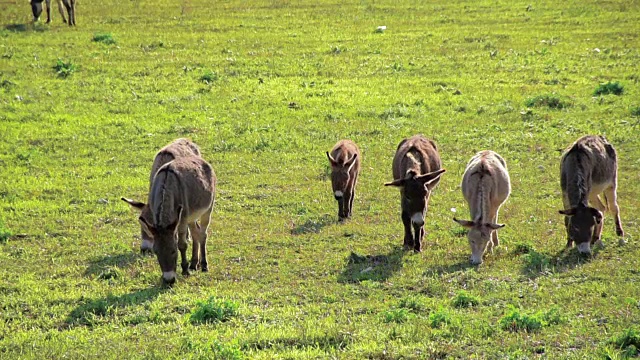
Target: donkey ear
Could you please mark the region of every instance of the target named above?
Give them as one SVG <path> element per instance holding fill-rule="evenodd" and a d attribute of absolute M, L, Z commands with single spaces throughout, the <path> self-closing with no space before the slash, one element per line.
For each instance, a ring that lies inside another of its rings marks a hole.
<path fill-rule="evenodd" d="M 443 169 L 439 169 L 439 170 L 422 175 L 418 176 L 416 179 L 419 181 L 423 182 L 423 183 L 428 190 L 432 190 L 435 186 L 437 183 L 437 181 L 440 177 L 447 170 Z"/>
<path fill-rule="evenodd" d="M 597 224 L 599 224 L 602 222 L 603 218 L 603 213 L 598 210 L 594 208 L 590 208 L 591 211 L 594 217 Z"/>
<path fill-rule="evenodd" d="M 571 216 L 575 215 L 576 211 L 576 209 L 575 207 L 567 210 L 559 210 L 559 214 L 565 215 L 567 216 Z"/>
<path fill-rule="evenodd" d="M 155 233 L 154 232 L 155 228 L 150 224 L 147 221 L 143 216 L 140 216 L 138 219 L 143 229 L 146 233 L 151 235 Z"/>
<path fill-rule="evenodd" d="M 465 220 L 460 220 L 454 217 L 453 220 L 465 228 L 469 229 L 470 228 L 474 227 L 475 223 L 473 221 Z"/>
<path fill-rule="evenodd" d="M 336 166 L 338 165 L 336 161 L 332 157 L 329 152 L 326 152 L 327 157 L 332 166 Z"/>
<path fill-rule="evenodd" d="M 484 226 L 489 228 L 493 230 L 496 230 L 502 228 L 506 226 L 505 224 L 487 223 L 488 224 L 483 224 Z"/>
<path fill-rule="evenodd" d="M 140 202 L 130 199 L 123 197 L 121 197 L 121 201 L 122 200 L 130 205 L 132 209 L 136 210 L 137 211 L 142 211 L 142 209 L 147 205 L 144 203 Z"/>
<path fill-rule="evenodd" d="M 349 168 L 347 170 L 349 173 L 355 164 L 358 156 L 358 154 L 354 154 L 344 165 Z"/>
<path fill-rule="evenodd" d="M 400 187 L 404 186 L 405 182 L 405 179 L 399 179 L 391 182 L 385 183 L 384 186 L 393 186 Z"/>

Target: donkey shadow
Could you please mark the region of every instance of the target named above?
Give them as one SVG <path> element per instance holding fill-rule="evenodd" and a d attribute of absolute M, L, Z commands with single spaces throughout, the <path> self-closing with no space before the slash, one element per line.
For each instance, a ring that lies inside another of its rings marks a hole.
<path fill-rule="evenodd" d="M 92 277 L 97 276 L 104 279 L 110 278 L 114 268 L 119 269 L 128 268 L 142 258 L 142 255 L 132 252 L 131 252 L 112 255 L 107 255 L 99 258 L 95 258 L 91 260 L 89 265 L 85 271 L 83 276 Z"/>
<path fill-rule="evenodd" d="M 563 248 L 554 255 L 549 255 L 532 250 L 520 256 L 525 256 L 521 273 L 525 276 L 531 279 L 535 279 L 542 276 L 546 276 L 555 273 L 562 273 L 570 271 L 592 261 L 603 248 L 597 246 L 592 249 L 592 254 L 582 254 L 578 252 L 576 248 Z"/>
<path fill-rule="evenodd" d="M 25 32 L 31 30 L 35 32 L 43 32 L 49 30 L 46 26 L 39 23 L 30 23 L 24 24 L 16 23 L 14 24 L 9 24 L 4 27 L 5 29 L 6 30 L 17 33 L 20 32 L 20 33 Z"/>
<path fill-rule="evenodd" d="M 353 252 L 347 257 L 347 263 L 345 268 L 338 278 L 338 283 L 356 283 L 367 280 L 382 282 L 389 278 L 397 271 L 401 269 L 403 265 L 402 260 L 406 252 L 402 247 L 395 247 L 392 251 L 386 254 L 374 255 L 359 255 Z"/>
<path fill-rule="evenodd" d="M 478 270 L 480 265 L 475 265 L 470 262 L 467 256 L 466 257 L 459 259 L 461 260 L 452 264 L 443 265 L 439 265 L 432 267 L 428 268 L 424 273 L 426 275 L 435 275 L 433 274 L 439 275 L 448 274 L 456 272 L 463 271 L 470 269 Z"/>
<path fill-rule="evenodd" d="M 308 219 L 303 223 L 296 226 L 291 230 L 291 235 L 300 235 L 314 233 L 318 233 L 325 227 L 338 221 L 333 217 L 327 214 L 326 215 L 319 216 L 312 219 Z"/>
<path fill-rule="evenodd" d="M 167 289 L 162 287 L 153 287 L 147 289 L 135 291 L 131 293 L 118 296 L 111 295 L 101 298 L 88 299 L 83 303 L 75 308 L 65 319 L 63 327 L 68 328 L 75 326 L 92 326 L 100 322 L 100 319 L 109 316 L 116 311 L 131 306 L 139 305 L 153 300 Z"/>

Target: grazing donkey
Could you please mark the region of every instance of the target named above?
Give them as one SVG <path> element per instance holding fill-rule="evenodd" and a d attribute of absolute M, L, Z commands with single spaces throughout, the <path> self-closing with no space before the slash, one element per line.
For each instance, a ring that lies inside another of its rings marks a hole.
<path fill-rule="evenodd" d="M 401 199 L 401 216 L 405 231 L 404 246 L 407 250 L 412 248 L 417 252 L 421 252 L 424 235 L 424 218 L 427 212 L 428 202 L 432 190 L 440 182 L 440 176 L 446 171 L 441 166 L 441 160 L 435 143 L 421 135 L 416 135 L 400 142 L 393 160 L 393 176 L 395 180 L 384 185 L 400 187 Z M 412 224 L 415 233 L 412 237 L 411 229 Z"/>
<path fill-rule="evenodd" d="M 453 220 L 469 230 L 468 238 L 472 253 L 470 258 L 471 264 L 482 264 L 484 252 L 488 249 L 491 253 L 499 244 L 497 229 L 504 228 L 505 224 L 497 224 L 499 210 L 510 194 L 511 188 L 510 179 L 504 159 L 498 154 L 490 150 L 478 152 L 468 163 L 461 184 L 464 197 L 469 205 L 471 220 L 458 220 L 454 216 Z"/>
<path fill-rule="evenodd" d="M 358 176 L 360 169 L 360 152 L 356 144 L 350 140 L 341 140 L 332 148 L 331 152 L 326 153 L 331 166 L 332 171 L 331 176 L 332 186 L 335 198 L 338 202 L 339 207 L 338 214 L 339 222 L 351 217 L 356 185 Z"/>
<path fill-rule="evenodd" d="M 165 284 L 173 284 L 176 278 L 177 249 L 181 255 L 181 265 L 183 275 L 188 275 L 190 270 L 197 270 L 198 266 L 204 271 L 208 271 L 206 252 L 207 231 L 210 221 L 210 216 L 214 206 L 216 178 L 212 168 L 205 160 L 198 156 L 178 158 L 162 166 L 154 178 L 149 197 L 150 216 L 140 216 L 140 222 L 147 232 L 151 233 L 154 239 L 153 246 L 163 273 L 162 277 Z M 187 242 L 187 231 L 190 231 L 193 241 L 191 264 L 189 265 L 186 258 Z"/>
<path fill-rule="evenodd" d="M 165 164 L 177 158 L 193 156 L 201 156 L 200 149 L 196 144 L 185 138 L 179 138 L 159 150 L 154 159 L 150 175 L 149 183 L 150 191 L 155 176 L 159 168 Z M 121 199 L 129 204 L 135 210 L 141 213 L 144 218 L 150 218 L 151 210 L 147 204 L 122 197 Z M 153 248 L 153 238 L 151 234 L 146 231 L 144 226 L 141 226 L 141 236 L 142 242 L 140 248 L 141 253 L 150 252 Z"/>
<path fill-rule="evenodd" d="M 58 4 L 58 8 L 61 15 L 64 23 L 67 23 L 71 26 L 76 25 L 75 20 L 75 0 L 55 0 Z M 51 0 L 30 0 L 32 11 L 34 18 L 34 22 L 38 20 L 42 12 L 42 3 L 45 2 L 47 15 L 47 23 L 51 22 L 50 12 Z M 69 19 L 68 23 L 64 13 L 63 4 L 66 9 L 68 13 Z"/>
<path fill-rule="evenodd" d="M 602 245 L 601 236 L 603 224 L 603 213 L 607 208 L 611 211 L 615 219 L 616 234 L 621 237 L 625 237 L 621 224 L 616 192 L 617 184 L 617 157 L 615 149 L 604 137 L 588 135 L 579 139 L 568 149 L 563 153 L 561 161 L 561 185 L 564 209 L 559 212 L 565 216 L 565 225 L 568 239 L 567 246 L 572 248 L 574 241 L 580 253 L 590 254 L 592 244 Z M 603 193 L 606 206 L 597 195 Z"/>

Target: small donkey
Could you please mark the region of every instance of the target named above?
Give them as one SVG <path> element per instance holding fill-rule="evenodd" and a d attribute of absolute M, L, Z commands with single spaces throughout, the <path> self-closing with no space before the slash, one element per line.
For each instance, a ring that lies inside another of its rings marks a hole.
<path fill-rule="evenodd" d="M 461 188 L 465 199 L 469 206 L 472 221 L 452 219 L 469 230 L 468 238 L 472 253 L 470 259 L 472 264 L 481 264 L 486 250 L 492 251 L 499 243 L 497 230 L 505 226 L 504 224 L 497 224 L 498 212 L 501 206 L 509 196 L 511 191 L 510 179 L 504 159 L 496 153 L 490 150 L 486 150 L 477 153 L 468 163 L 463 177 Z"/>
<path fill-rule="evenodd" d="M 158 259 L 163 274 L 162 278 L 165 284 L 173 284 L 176 279 L 177 250 L 180 250 L 181 258 L 182 275 L 188 275 L 190 270 L 197 270 L 199 264 L 202 271 L 208 271 L 206 252 L 207 231 L 210 221 L 210 216 L 214 206 L 216 178 L 212 168 L 205 160 L 197 156 L 179 158 L 164 165 L 160 168 L 154 178 L 149 197 L 150 214 L 141 215 L 139 219 L 141 224 L 154 238 L 153 247 Z M 187 231 L 190 231 L 193 241 L 191 264 L 189 265 L 186 258 L 187 242 Z"/>
<path fill-rule="evenodd" d="M 171 161 L 180 157 L 201 156 L 200 149 L 196 144 L 185 138 L 179 138 L 159 150 L 155 157 L 151 170 L 149 182 L 149 191 L 151 191 L 154 178 L 159 168 Z M 122 197 L 121 199 L 129 204 L 135 210 L 141 213 L 144 218 L 150 218 L 151 210 L 147 204 L 126 198 Z M 140 248 L 141 253 L 150 252 L 153 248 L 153 238 L 151 234 L 146 231 L 144 226 L 141 226 L 141 236 L 142 242 Z"/>
<path fill-rule="evenodd" d="M 331 151 L 326 153 L 332 169 L 331 180 L 335 198 L 338 202 L 339 207 L 338 214 L 339 222 L 351 217 L 355 195 L 355 190 L 360 169 L 360 152 L 356 144 L 350 140 L 340 140 Z"/>
<path fill-rule="evenodd" d="M 384 185 L 400 187 L 402 212 L 401 216 L 404 227 L 404 248 L 408 250 L 412 248 L 417 252 L 422 251 L 422 242 L 425 234 L 424 225 L 424 219 L 428 209 L 428 203 L 431 192 L 440 181 L 440 177 L 446 170 L 442 169 L 440 156 L 434 142 L 420 135 L 416 135 L 400 142 L 393 160 L 393 176 L 395 180 Z M 413 224 L 414 235 L 410 232 Z"/>
<path fill-rule="evenodd" d="M 565 216 L 565 225 L 568 239 L 566 247 L 572 247 L 574 242 L 577 246 L 579 253 L 591 254 L 591 244 L 602 245 L 601 236 L 603 225 L 603 212 L 608 208 L 612 213 L 615 220 L 616 234 L 620 237 L 624 237 L 624 232 L 621 225 L 616 191 L 617 187 L 617 155 L 615 149 L 604 137 L 587 135 L 579 139 L 568 149 L 564 153 L 561 160 L 561 185 L 564 209 L 559 212 Z M 598 195 L 604 193 L 605 206 Z"/>
<path fill-rule="evenodd" d="M 58 8 L 61 15 L 64 23 L 67 23 L 71 26 L 76 25 L 75 18 L 75 0 L 55 0 L 58 4 Z M 50 10 L 51 4 L 51 0 L 30 0 L 32 11 L 34 18 L 34 22 L 38 20 L 42 12 L 42 3 L 45 2 L 47 15 L 47 23 L 51 22 Z M 65 18 L 64 10 L 63 9 L 63 4 L 66 9 L 68 13 L 69 21 Z"/>

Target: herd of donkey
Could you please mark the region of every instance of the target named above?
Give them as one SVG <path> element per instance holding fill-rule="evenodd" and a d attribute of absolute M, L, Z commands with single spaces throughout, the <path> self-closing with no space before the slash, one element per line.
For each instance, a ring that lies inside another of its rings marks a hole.
<path fill-rule="evenodd" d="M 199 147 L 188 139 L 180 138 L 162 148 L 155 156 L 150 175 L 150 185 L 147 203 L 121 198 L 138 212 L 142 238 L 141 252 L 155 252 L 161 268 L 163 283 L 169 285 L 175 283 L 178 254 L 179 249 L 183 276 L 197 270 L 208 271 L 206 252 L 207 232 L 215 200 L 216 176 L 210 164 L 203 158 Z M 559 211 L 564 216 L 569 248 L 575 243 L 580 253 L 590 254 L 592 245 L 602 245 L 603 212 L 608 209 L 614 216 L 617 236 L 624 237 L 616 196 L 617 178 L 617 157 L 615 149 L 604 137 L 588 135 L 580 138 L 563 153 L 561 160 L 561 185 L 564 209 Z M 466 229 L 471 251 L 470 262 L 480 265 L 486 252 L 491 252 L 499 243 L 497 230 L 506 225 L 498 223 L 498 210 L 511 193 L 511 184 L 505 160 L 493 150 L 483 150 L 474 155 L 468 163 L 463 176 L 461 189 L 470 209 L 471 220 L 452 219 Z M 421 251 L 425 231 L 424 226 L 429 198 L 444 172 L 437 146 L 433 141 L 421 135 L 415 135 L 400 142 L 393 160 L 393 181 L 384 185 L 399 187 L 401 196 L 401 216 L 404 227 L 404 246 L 406 250 Z M 341 222 L 352 215 L 355 192 L 362 157 L 356 144 L 350 140 L 340 140 L 327 155 L 332 170 L 331 179 L 334 196 L 338 203 L 338 217 Z M 188 233 L 192 238 L 192 255 L 190 265 L 187 260 Z"/>
<path fill-rule="evenodd" d="M 188 139 L 178 139 L 157 152 L 151 171 L 149 192 L 147 203 L 121 198 L 140 213 L 139 220 L 141 227 L 141 252 L 153 251 L 156 255 L 162 271 L 163 282 L 170 285 L 176 281 L 177 256 L 180 250 L 182 271 L 185 276 L 199 268 L 203 271 L 208 271 L 206 252 L 207 231 L 215 199 L 216 177 L 210 164 L 202 158 L 199 147 Z M 617 178 L 617 157 L 614 147 L 602 136 L 583 136 L 565 151 L 561 159 L 561 185 L 564 209 L 559 212 L 564 216 L 569 248 L 575 243 L 580 253 L 590 254 L 592 245 L 602 245 L 603 212 L 608 209 L 614 216 L 617 236 L 624 237 L 616 196 Z M 467 164 L 462 182 L 462 191 L 470 209 L 471 220 L 452 219 L 467 229 L 471 252 L 470 262 L 480 264 L 486 252 L 491 252 L 499 243 L 497 230 L 506 225 L 498 223 L 498 211 L 512 190 L 505 160 L 494 151 L 486 150 L 478 153 Z M 399 187 L 401 196 L 401 216 L 404 227 L 404 247 L 420 253 L 425 232 L 424 223 L 429 197 L 444 172 L 436 144 L 420 134 L 400 141 L 393 162 L 393 181 L 384 185 Z M 327 155 L 332 169 L 331 178 L 334 195 L 339 207 L 338 216 L 340 221 L 351 217 L 361 157 L 357 144 L 350 140 L 340 140 Z M 75 25 L 75 0 L 56 0 L 63 21 L 71 26 Z M 45 2 L 48 24 L 50 20 L 50 0 L 30 0 L 35 22 L 39 19 Z M 186 259 L 189 232 L 193 242 L 191 264 Z M 67 9 L 68 21 L 63 10 Z M 600 193 L 604 198 L 604 204 L 600 198 Z"/>

